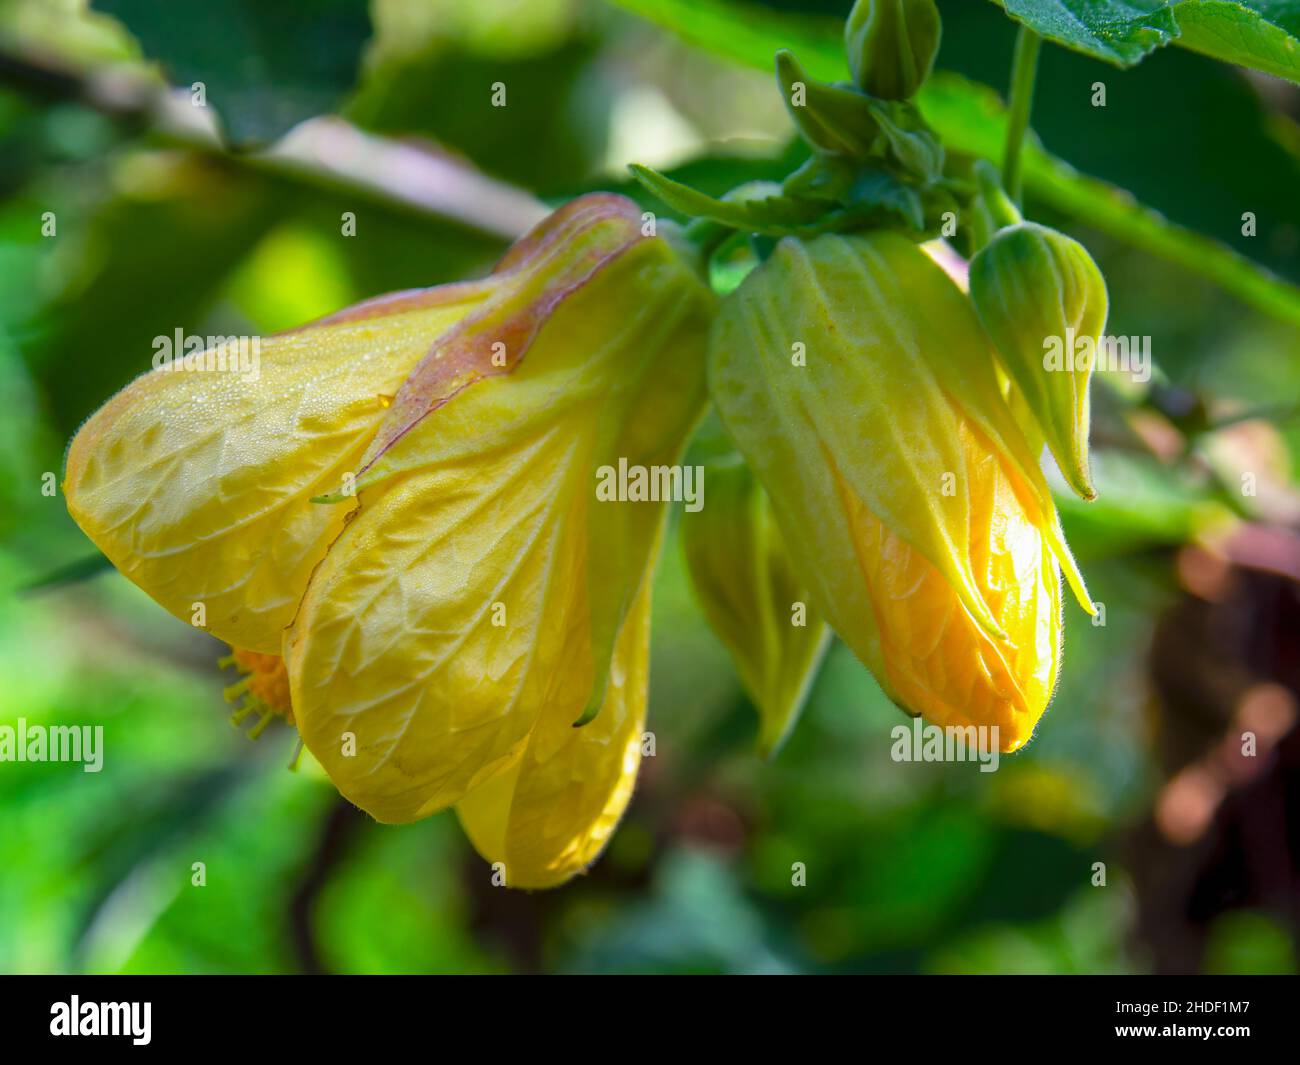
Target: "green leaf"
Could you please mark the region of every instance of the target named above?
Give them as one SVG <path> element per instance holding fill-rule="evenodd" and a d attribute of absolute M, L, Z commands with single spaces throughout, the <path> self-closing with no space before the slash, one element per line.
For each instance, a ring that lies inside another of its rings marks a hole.
<path fill-rule="evenodd" d="M 1002 6 L 1011 18 L 1051 41 L 1121 67 L 1133 66 L 1155 49 L 1168 43 L 1178 36 L 1179 28 L 1168 0 L 993 0 Z"/>
<path fill-rule="evenodd" d="M 161 62 L 173 84 L 189 89 L 196 81 L 204 84 L 206 104 L 217 109 L 231 142 L 246 146 L 273 139 L 307 118 L 331 110 L 340 96 L 354 85 L 361 49 L 371 30 L 366 0 L 316 0 L 306 13 L 286 5 L 257 0 L 206 0 L 188 5 L 168 0 L 94 0 L 95 9 L 120 19 L 139 40 L 146 56 Z"/>
<path fill-rule="evenodd" d="M 993 0 L 1013 18 L 1051 41 L 1123 67 L 1135 65 L 1156 48 L 1171 42 L 1218 60 L 1265 72 L 1300 83 L 1300 0 Z"/>
<path fill-rule="evenodd" d="M 1222 61 L 1251 68 L 1300 83 L 1300 0 L 1185 0 L 1175 8 L 1175 16 L 1182 32 L 1177 44 Z"/>

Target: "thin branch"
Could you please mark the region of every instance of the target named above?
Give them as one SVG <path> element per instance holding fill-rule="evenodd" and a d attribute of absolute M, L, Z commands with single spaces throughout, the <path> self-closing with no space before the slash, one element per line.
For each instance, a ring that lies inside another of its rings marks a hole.
<path fill-rule="evenodd" d="M 450 220 L 508 241 L 517 238 L 548 213 L 546 206 L 526 191 L 485 175 L 426 141 L 394 139 L 370 134 L 335 116 L 323 116 L 305 121 L 268 149 L 252 152 L 229 152 L 223 147 L 211 110 L 190 104 L 188 94 L 173 91 L 136 72 L 118 69 L 84 74 L 43 65 L 12 54 L 0 53 L 0 82 L 28 95 L 59 102 L 76 101 L 128 126 L 136 126 L 167 143 L 292 180 L 354 194 L 441 220 Z"/>

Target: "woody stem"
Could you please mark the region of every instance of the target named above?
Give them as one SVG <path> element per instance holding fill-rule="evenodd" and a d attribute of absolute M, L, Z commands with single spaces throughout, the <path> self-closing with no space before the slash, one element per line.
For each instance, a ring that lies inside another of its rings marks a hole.
<path fill-rule="evenodd" d="M 1008 194 L 1016 203 L 1020 203 L 1022 182 L 1020 157 L 1022 144 L 1029 120 L 1036 77 L 1037 62 L 1042 39 L 1032 30 L 1022 25 L 1018 32 L 1013 59 L 1009 97 L 1009 117 L 1002 169 L 1003 184 Z"/>

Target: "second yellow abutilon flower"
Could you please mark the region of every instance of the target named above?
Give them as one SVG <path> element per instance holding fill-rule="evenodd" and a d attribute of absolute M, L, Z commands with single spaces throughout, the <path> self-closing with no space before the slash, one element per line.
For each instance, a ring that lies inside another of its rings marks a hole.
<path fill-rule="evenodd" d="M 385 296 L 262 343 L 259 380 L 228 373 L 155 371 L 137 380 L 92 417 L 70 445 L 64 489 L 74 518 L 117 567 L 167 608 L 244 651 L 284 657 L 294 720 L 306 745 L 344 796 L 381 821 L 406 822 L 455 804 L 474 843 L 514 886 L 543 887 L 563 882 L 596 857 L 629 800 L 639 760 L 646 700 L 650 572 L 659 547 L 662 503 L 596 502 L 596 470 L 620 461 L 648 466 L 675 463 L 705 403 L 704 350 L 714 297 L 663 237 L 643 235 L 640 208 L 622 197 L 592 194 L 567 204 L 519 242 L 486 280 Z"/>
<path fill-rule="evenodd" d="M 710 388 L 724 423 L 767 489 L 793 562 L 817 607 L 898 704 L 940 725 L 997 726 L 1001 750 L 1013 751 L 1028 741 L 1055 688 L 1061 641 L 1060 576 L 1062 567 L 1082 604 L 1092 607 L 1063 537 L 1053 502 L 1033 452 L 1001 394 L 989 345 L 966 296 L 914 242 L 893 232 L 860 236 L 825 235 L 807 241 L 787 237 L 726 301 L 715 324 L 710 357 Z"/>

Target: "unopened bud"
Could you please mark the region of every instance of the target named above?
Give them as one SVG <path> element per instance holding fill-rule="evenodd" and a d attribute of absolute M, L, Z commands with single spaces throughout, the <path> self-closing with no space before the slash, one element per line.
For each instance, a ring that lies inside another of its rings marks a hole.
<path fill-rule="evenodd" d="M 901 100 L 912 98 L 932 70 L 941 35 L 941 21 L 934 0 L 857 0 L 846 22 L 845 41 L 848 61 L 855 83 L 868 94 L 882 99 Z"/>

